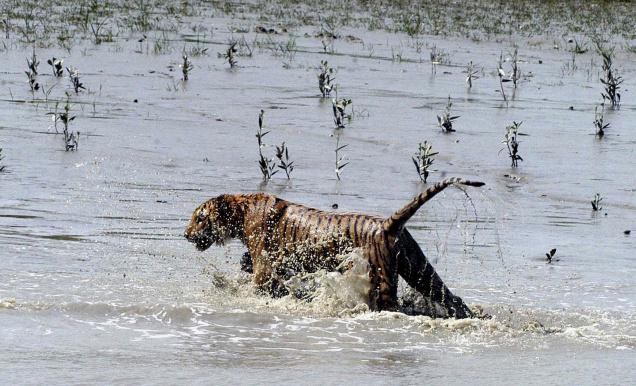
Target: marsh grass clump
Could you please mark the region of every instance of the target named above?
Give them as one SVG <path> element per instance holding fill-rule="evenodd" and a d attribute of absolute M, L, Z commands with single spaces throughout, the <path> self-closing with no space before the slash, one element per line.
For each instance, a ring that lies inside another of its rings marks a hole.
<path fill-rule="evenodd" d="M 64 60 L 53 57 L 52 59 L 48 59 L 47 62 L 52 68 L 53 74 L 56 77 L 62 77 L 63 75 L 63 61 Z"/>
<path fill-rule="evenodd" d="M 336 139 L 335 156 L 335 171 L 337 179 L 338 180 L 342 179 L 340 177 L 343 168 L 349 164 L 349 162 L 344 162 L 347 158 L 339 153 L 348 146 L 348 144 L 340 145 L 340 135 L 339 133 L 335 135 Z"/>
<path fill-rule="evenodd" d="M 223 56 L 227 61 L 230 66 L 230 68 L 234 68 L 238 63 L 236 59 L 236 55 L 238 52 L 237 45 L 239 44 L 236 42 L 231 42 L 228 48 L 224 54 Z"/>
<path fill-rule="evenodd" d="M 601 56 L 603 61 L 602 66 L 603 76 L 600 80 L 604 86 L 604 90 L 601 94 L 602 98 L 610 102 L 613 109 L 619 108 L 621 99 L 621 96 L 619 92 L 621 83 L 623 83 L 623 78 L 617 75 L 614 66 L 613 68 L 614 47 L 610 48 L 605 47 L 599 42 L 597 45 L 597 50 Z"/>
<path fill-rule="evenodd" d="M 477 75 L 479 72 L 475 67 L 472 61 L 470 61 L 466 69 L 467 74 L 466 81 L 467 85 L 468 83 L 468 88 L 471 89 L 473 80 L 478 79 L 479 79 L 479 76 Z"/>
<path fill-rule="evenodd" d="M 511 159 L 511 167 L 518 167 L 518 161 L 523 161 L 523 159 L 518 153 L 519 143 L 518 138 L 517 140 L 518 135 L 523 135 L 519 130 L 519 128 L 523 122 L 517 122 L 513 121 L 513 124 L 506 127 L 506 131 L 504 139 L 502 143 L 506 144 L 509 156 Z"/>
<path fill-rule="evenodd" d="M 276 166 L 276 162 L 271 158 L 266 158 L 263 153 L 263 149 L 265 146 L 263 139 L 265 135 L 266 135 L 270 132 L 268 131 L 263 132 L 263 128 L 264 110 L 261 110 L 259 114 L 259 128 L 256 135 L 258 143 L 259 149 L 259 159 L 258 163 L 264 180 L 267 181 L 271 179 L 273 175 L 277 173 Z"/>
<path fill-rule="evenodd" d="M 595 107 L 595 115 L 594 124 L 596 131 L 595 135 L 599 137 L 599 139 L 603 137 L 605 133 L 605 129 L 607 129 L 610 125 L 610 123 L 604 123 L 604 104 L 599 105 L 601 106 L 600 112 L 598 108 L 600 106 Z"/>
<path fill-rule="evenodd" d="M 318 76 L 319 89 L 323 98 L 329 97 L 334 85 L 333 83 L 335 80 L 335 69 L 331 68 L 326 60 L 321 60 L 320 72 Z"/>
<path fill-rule="evenodd" d="M 80 80 L 79 71 L 77 68 L 73 67 L 69 68 L 70 67 L 66 67 L 66 69 L 69 75 L 69 79 L 74 90 L 77 95 L 81 89 L 86 89 L 83 85 Z"/>
<path fill-rule="evenodd" d="M 426 184 L 429 173 L 429 169 L 432 165 L 434 161 L 434 156 L 438 154 L 438 152 L 433 152 L 432 145 L 426 141 L 418 144 L 418 152 L 411 158 L 414 164 L 419 177 L 422 182 Z"/>
<path fill-rule="evenodd" d="M 187 81 L 189 77 L 189 73 L 192 71 L 193 67 L 192 63 L 189 59 L 187 55 L 182 55 L 182 63 L 178 66 L 181 68 L 182 72 L 182 79 L 183 81 Z"/>
<path fill-rule="evenodd" d="M 276 146 L 276 151 L 275 155 L 278 160 L 278 164 L 277 167 L 285 172 L 287 179 L 290 179 L 290 175 L 294 168 L 294 162 L 290 160 L 289 155 L 288 149 L 286 146 L 285 142 L 282 142 L 281 146 Z"/>
<path fill-rule="evenodd" d="M 602 209 L 601 202 L 603 199 L 600 195 L 599 193 L 596 193 L 591 202 L 592 209 L 594 212 L 599 211 Z"/>
<path fill-rule="evenodd" d="M 352 117 L 352 114 L 347 114 L 346 111 L 347 106 L 352 105 L 352 99 L 340 99 L 334 98 L 332 101 L 332 106 L 334 118 L 334 122 L 336 126 L 336 129 L 341 129 L 345 128 L 344 120 L 346 119 L 350 121 Z"/>
<path fill-rule="evenodd" d="M 441 116 L 437 115 L 438 125 L 441 129 L 442 127 L 443 132 L 448 133 L 457 131 L 453 127 L 453 122 L 461 116 L 451 116 L 451 110 L 452 104 L 450 96 L 448 98 L 447 104 L 444 111 Z"/>

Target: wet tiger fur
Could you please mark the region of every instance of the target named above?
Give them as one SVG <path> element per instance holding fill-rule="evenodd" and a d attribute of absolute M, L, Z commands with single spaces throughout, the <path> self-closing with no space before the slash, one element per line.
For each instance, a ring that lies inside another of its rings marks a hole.
<path fill-rule="evenodd" d="M 457 178 L 451 178 L 442 181 L 424 191 L 387 219 L 363 214 L 325 212 L 290 202 L 271 195 L 263 194 L 232 195 L 226 194 L 210 199 L 195 209 L 184 236 L 202 252 L 214 244 L 223 245 L 228 239 L 239 239 L 247 247 L 249 255 L 246 263 L 244 258 L 242 264 L 249 263 L 250 256 L 254 282 L 260 288 L 275 294 L 282 286 L 282 280 L 294 272 L 311 272 L 321 268 L 329 270 L 336 270 L 340 262 L 336 257 L 358 248 L 370 266 L 371 292 L 368 299 L 373 310 L 398 310 L 397 292 L 399 275 L 412 287 L 423 295 L 426 301 L 435 306 L 433 316 L 463 318 L 472 317 L 472 313 L 460 297 L 456 296 L 448 289 L 404 226 L 421 206 L 447 187 L 456 184 L 472 186 L 482 186 L 483 182 L 475 182 Z"/>

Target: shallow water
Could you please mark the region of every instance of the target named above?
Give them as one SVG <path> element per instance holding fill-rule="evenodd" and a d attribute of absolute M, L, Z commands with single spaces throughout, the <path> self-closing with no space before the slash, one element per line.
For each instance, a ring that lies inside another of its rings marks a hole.
<path fill-rule="evenodd" d="M 461 38 L 422 37 L 427 48 L 434 44 L 449 54 L 451 62 L 432 71 L 426 48 L 417 53 L 415 41 L 403 34 L 351 28 L 342 30 L 365 41 L 336 40 L 333 55 L 324 54 L 314 26 L 296 28 L 298 51 L 292 61 L 255 48 L 253 57 L 238 57 L 239 68 L 231 70 L 215 53 L 225 51 L 229 26 L 255 26 L 257 21 L 213 17 L 187 19 L 185 23 L 213 25 L 213 35 L 207 38 L 208 55 L 191 58 L 195 66 L 186 85 L 178 82 L 180 50 L 191 45 L 187 34 L 171 34 L 170 51 L 159 55 L 139 51 L 138 36 L 120 37 L 110 44 L 79 43 L 69 54 L 58 48 L 38 48 L 41 84 L 53 88 L 49 99 L 63 99 L 69 80 L 50 77 L 45 59 L 56 55 L 79 69 L 88 91 L 72 97 L 75 129 L 81 131 L 79 152 L 64 152 L 62 139 L 50 125 L 54 102 L 33 99 L 23 72 L 31 47 L 13 46 L 0 55 L 0 145 L 7 171 L 0 175 L 0 340 L 5 348 L 0 353 L 2 383 L 87 383 L 218 384 L 305 383 L 318 384 L 419 383 L 433 379 L 445 384 L 625 384 L 635 379 L 636 318 L 635 235 L 623 235 L 636 224 L 635 148 L 635 54 L 618 49 L 616 61 L 625 80 L 621 109 L 605 113 L 611 125 L 602 141 L 594 138 L 594 106 L 600 102 L 599 57 L 591 51 L 576 57 L 577 69 L 568 74 L 563 65 L 572 59 L 564 41 L 557 50 L 549 37 L 518 41 L 524 77 L 510 102 L 503 103 L 495 71 L 498 54 L 511 48 L 510 40 L 477 42 Z M 422 189 L 410 159 L 422 140 L 428 140 L 438 152 L 431 181 L 451 175 L 486 181 L 484 189 L 448 190 L 420 210 L 407 225 L 446 283 L 470 304 L 494 316 L 489 320 L 449 321 L 391 313 L 366 313 L 348 278 L 330 277 L 338 290 L 312 304 L 288 298 L 274 300 L 257 295 L 238 266 L 244 248 L 236 243 L 198 253 L 181 235 L 192 211 L 201 201 L 221 193 L 265 191 L 313 207 L 389 215 Z M 333 165 L 335 144 L 330 102 L 318 98 L 317 66 L 322 58 L 338 69 L 339 96 L 353 99 L 356 115 L 340 135 L 349 164 L 337 182 Z M 255 134 L 259 109 L 265 109 L 266 143 L 286 142 L 296 167 L 289 182 L 279 173 L 267 184 L 261 183 Z M 501 148 L 505 125 L 523 120 L 520 150 L 524 160 L 514 171 Z M 457 133 L 443 134 L 435 122 L 451 95 Z M 466 89 L 464 67 L 469 60 L 485 69 L 470 91 Z M 589 201 L 597 191 L 604 197 L 602 212 L 592 213 Z M 559 261 L 546 265 L 544 254 L 555 247 Z M 391 60 L 391 51 L 401 50 L 404 61 Z M 272 37 L 285 43 L 287 33 Z"/>

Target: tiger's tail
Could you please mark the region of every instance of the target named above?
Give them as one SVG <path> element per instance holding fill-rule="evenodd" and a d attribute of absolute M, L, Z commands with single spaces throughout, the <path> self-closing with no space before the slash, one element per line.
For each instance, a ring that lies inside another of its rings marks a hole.
<path fill-rule="evenodd" d="M 476 181 L 471 181 L 456 177 L 453 177 L 439 182 L 429 188 L 414 198 L 405 206 L 383 222 L 383 227 L 384 231 L 397 235 L 403 228 L 405 224 L 416 212 L 420 207 L 439 193 L 449 186 L 456 184 L 478 187 L 485 185 L 485 183 Z"/>

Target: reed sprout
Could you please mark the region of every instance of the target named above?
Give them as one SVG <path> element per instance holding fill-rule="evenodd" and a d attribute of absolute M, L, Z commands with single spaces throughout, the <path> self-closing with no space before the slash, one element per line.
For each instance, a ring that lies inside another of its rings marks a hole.
<path fill-rule="evenodd" d="M 40 63 L 36 57 L 35 48 L 33 48 L 32 54 L 31 58 L 27 58 L 27 63 L 29 71 L 35 75 L 39 74 L 38 73 L 37 69 Z"/>
<path fill-rule="evenodd" d="M 78 147 L 80 132 L 78 131 L 73 132 L 69 128 L 71 122 L 75 120 L 76 116 L 71 116 L 71 110 L 72 106 L 70 103 L 70 98 L 67 93 L 67 98 L 64 107 L 64 111 L 60 113 L 57 112 L 57 103 L 56 106 L 56 110 L 52 113 L 55 127 L 57 133 L 57 122 L 60 121 L 64 124 L 63 133 L 65 147 L 65 151 L 76 151 Z"/>
<path fill-rule="evenodd" d="M 461 116 L 451 116 L 451 112 L 452 104 L 450 96 L 448 98 L 447 104 L 444 111 L 441 116 L 437 116 L 438 125 L 444 132 L 448 133 L 456 131 L 453 127 L 453 122 Z"/>
<path fill-rule="evenodd" d="M 422 182 L 426 184 L 429 174 L 429 169 L 432 165 L 434 161 L 434 156 L 438 154 L 438 152 L 433 152 L 432 145 L 426 141 L 418 144 L 418 152 L 411 158 L 414 164 L 419 177 Z"/>
<path fill-rule="evenodd" d="M 523 161 L 523 158 L 518 154 L 519 146 L 518 135 L 524 135 L 518 130 L 523 122 L 517 122 L 513 121 L 513 124 L 506 127 L 505 139 L 501 142 L 505 144 L 508 151 L 509 156 L 511 159 L 511 167 L 518 167 L 518 161 Z"/>
<path fill-rule="evenodd" d="M 52 68 L 53 74 L 56 77 L 62 77 L 63 75 L 63 61 L 64 60 L 53 57 L 52 59 L 48 59 L 47 62 Z"/>
<path fill-rule="evenodd" d="M 596 193 L 591 202 L 592 210 L 596 212 L 596 211 L 600 211 L 602 209 L 601 202 L 603 199 L 600 195 L 599 193 Z"/>
<path fill-rule="evenodd" d="M 77 95 L 81 89 L 86 89 L 83 85 L 80 80 L 79 71 L 77 68 L 73 67 L 69 68 L 70 67 L 66 67 L 66 69 L 69 75 L 69 79 L 74 90 Z"/>
<path fill-rule="evenodd" d="M 596 131 L 595 135 L 601 138 L 605 135 L 605 131 L 610 125 L 610 123 L 605 123 L 604 120 L 604 104 L 599 105 L 601 108 L 599 112 L 598 105 L 595 109 L 595 115 L 594 124 Z"/>
<path fill-rule="evenodd" d="M 619 108 L 621 99 L 620 86 L 623 82 L 623 78 L 617 75 L 614 66 L 613 68 L 614 47 L 610 48 L 604 47 L 601 43 L 597 43 L 597 49 L 602 58 L 603 62 L 602 64 L 603 76 L 600 80 L 604 87 L 604 89 L 601 95 L 604 101 L 606 100 L 610 102 L 612 108 L 615 109 Z"/>
<path fill-rule="evenodd" d="M 178 66 L 181 68 L 182 72 L 182 79 L 183 81 L 187 81 L 189 77 L 189 73 L 192 71 L 193 67 L 192 63 L 189 59 L 187 55 L 182 55 L 182 63 Z"/>
<path fill-rule="evenodd" d="M 263 149 L 265 145 L 263 138 L 270 132 L 268 131 L 263 132 L 263 128 L 264 110 L 261 110 L 259 114 L 259 128 L 256 135 L 258 143 L 259 149 L 259 159 L 258 163 L 264 180 L 267 181 L 271 179 L 273 175 L 277 174 L 276 165 L 275 161 L 271 158 L 266 158 L 263 153 Z"/>
<path fill-rule="evenodd" d="M 477 75 L 479 72 L 475 67 L 472 61 L 470 61 L 467 67 L 466 72 L 467 72 L 466 83 L 468 84 L 468 88 L 471 89 L 473 80 L 478 79 L 479 79 L 479 76 Z"/>
<path fill-rule="evenodd" d="M 340 134 L 336 134 L 335 163 L 335 171 L 337 179 L 340 180 L 340 176 L 343 168 L 349 164 L 349 162 L 343 162 L 346 160 L 345 156 L 342 156 L 340 152 L 349 145 L 348 144 L 340 145 Z"/>
<path fill-rule="evenodd" d="M 334 118 L 334 122 L 337 129 L 341 129 L 345 128 L 344 120 L 346 119 L 350 121 L 352 117 L 352 114 L 347 114 L 346 111 L 347 106 L 352 105 L 352 99 L 340 99 L 334 98 L 332 101 L 332 106 Z"/>
<path fill-rule="evenodd" d="M 236 55 L 238 51 L 237 46 L 238 42 L 231 42 L 230 45 L 223 56 L 227 60 L 229 65 L 230 65 L 230 68 L 234 68 L 238 63 L 236 59 Z"/>
<path fill-rule="evenodd" d="M 519 68 L 518 49 L 519 48 L 515 47 L 513 52 L 511 55 L 511 72 L 510 79 L 513 83 L 515 90 L 517 87 L 517 83 L 519 79 L 520 81 L 521 76 L 521 72 Z"/>
<path fill-rule="evenodd" d="M 4 159 L 5 158 L 2 154 L 3 149 L 1 147 L 0 150 L 0 164 Z M 4 172 L 6 168 L 6 166 L 1 164 L 0 165 L 0 172 Z"/>
<path fill-rule="evenodd" d="M 500 52 L 500 58 L 499 56 L 497 72 L 499 78 L 500 86 L 501 93 L 504 100 L 504 101 L 508 101 L 503 87 L 503 83 L 511 81 L 508 78 L 507 80 L 505 72 L 503 69 L 503 56 Z"/>
<path fill-rule="evenodd" d="M 332 90 L 334 86 L 333 82 L 335 81 L 335 69 L 331 68 L 326 60 L 322 60 L 320 69 L 321 71 L 318 77 L 319 89 L 323 98 L 329 97 Z"/>
<path fill-rule="evenodd" d="M 290 179 L 290 175 L 294 168 L 294 162 L 290 160 L 289 155 L 288 149 L 286 146 L 285 142 L 282 142 L 281 146 L 276 146 L 276 151 L 275 155 L 278 160 L 278 164 L 277 167 L 281 169 L 286 173 L 287 179 Z"/>

